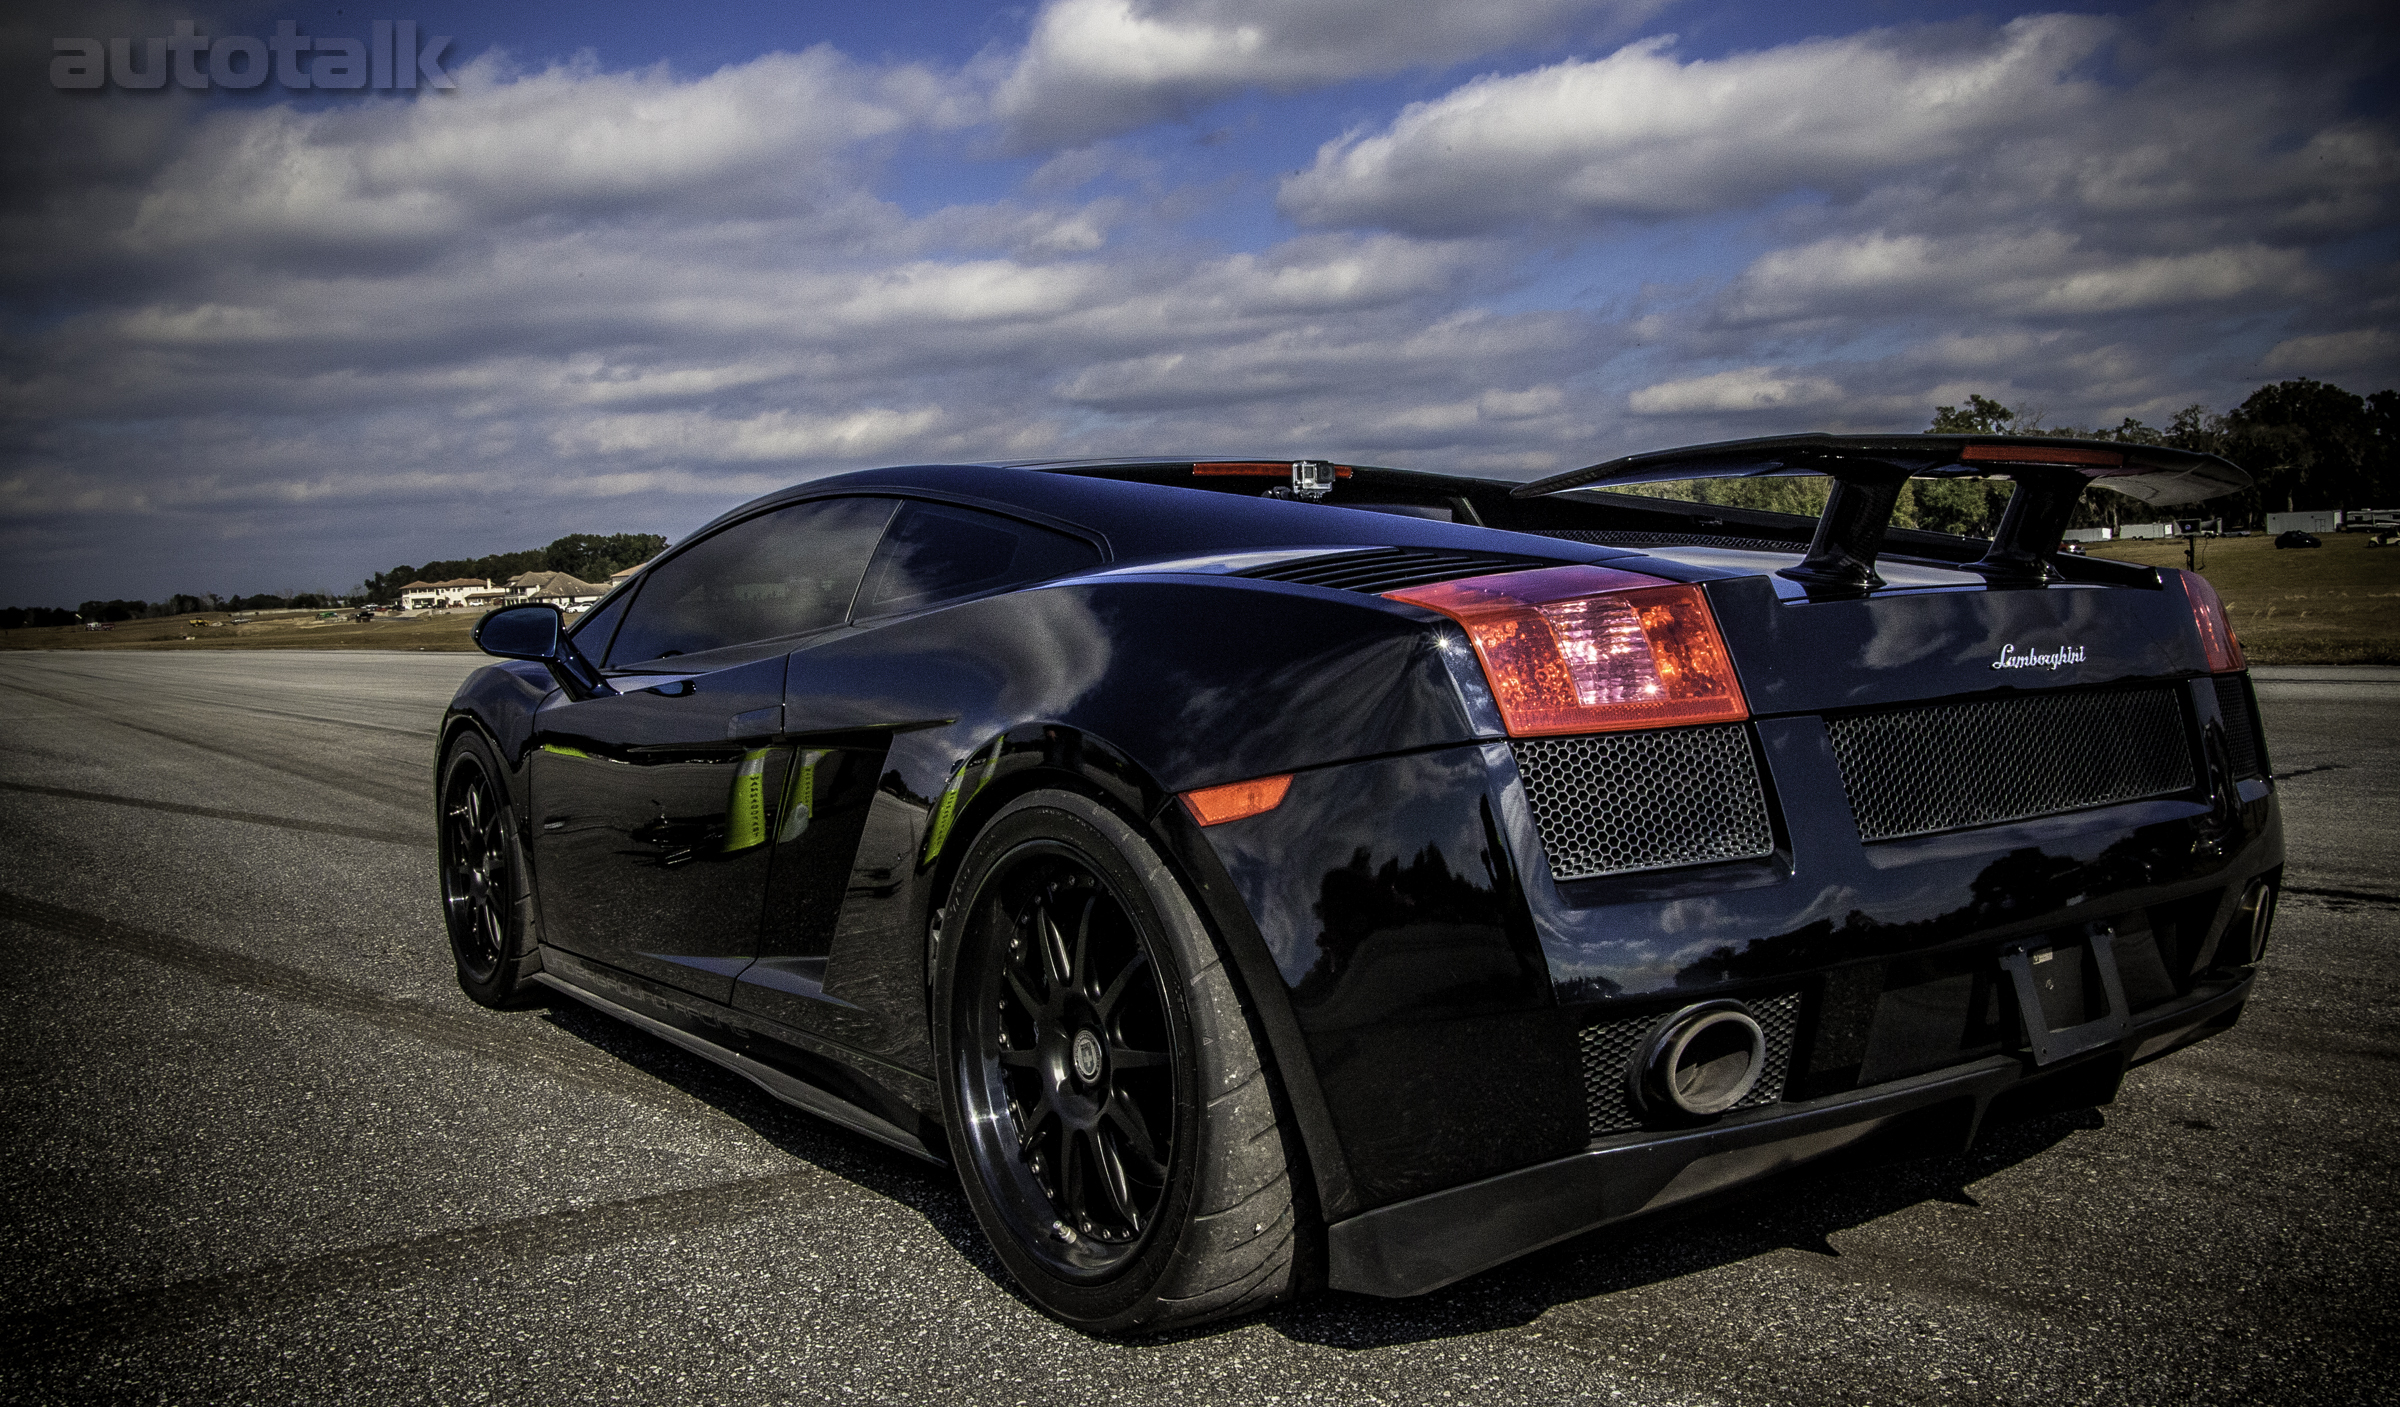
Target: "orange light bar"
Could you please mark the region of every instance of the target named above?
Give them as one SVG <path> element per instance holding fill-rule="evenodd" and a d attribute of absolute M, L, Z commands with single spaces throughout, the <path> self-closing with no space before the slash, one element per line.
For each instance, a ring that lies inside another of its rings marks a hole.
<path fill-rule="evenodd" d="M 1276 462 L 1216 462 L 1196 463 L 1191 467 L 1196 476 L 1288 477 L 1292 472 L 1292 461 Z M 1346 466 L 1334 466 L 1336 478 L 1344 479 L 1352 477 L 1352 469 Z"/>
<path fill-rule="evenodd" d="M 2214 674 L 2246 671 L 2246 657 L 2231 627 L 2229 617 L 2217 593 L 2205 578 L 2181 569 L 2166 569 L 2181 581 L 2190 606 L 2209 671 Z"/>
<path fill-rule="evenodd" d="M 1182 794 L 1182 799 L 1201 826 L 1206 827 L 1246 818 L 1273 810 L 1283 802 L 1292 782 L 1291 773 L 1194 790 Z"/>
<path fill-rule="evenodd" d="M 1473 644 L 1511 737 L 1618 731 L 1747 719 L 1747 703 L 1701 588 L 1598 566 L 1568 566 L 1485 576 L 1389 592 L 1385 596 L 1439 612 L 1461 623 Z"/>
<path fill-rule="evenodd" d="M 1963 462 L 2081 465 L 2114 467 L 2124 465 L 2125 455 L 2120 452 L 2054 446 L 1970 445 L 1961 450 L 1958 459 Z"/>

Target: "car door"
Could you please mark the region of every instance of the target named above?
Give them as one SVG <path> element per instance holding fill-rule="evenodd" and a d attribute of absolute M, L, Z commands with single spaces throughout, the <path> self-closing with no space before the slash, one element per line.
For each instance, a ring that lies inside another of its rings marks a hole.
<path fill-rule="evenodd" d="M 875 1048 L 886 1033 L 872 1013 L 903 1007 L 924 978 L 918 956 L 922 934 L 899 929 L 913 919 L 892 902 L 928 824 L 928 804 L 883 781 L 887 742 L 872 732 L 821 733 L 826 719 L 810 716 L 826 699 L 805 648 L 792 654 L 786 680 L 786 729 L 799 744 L 789 774 L 758 961 L 739 974 L 733 1005 L 864 1048 Z M 1003 516 L 953 504 L 909 500 L 901 503 L 869 565 L 852 611 L 853 626 L 871 630 L 939 606 L 1098 566 L 1103 554 L 1082 538 Z M 904 634 L 896 638 L 890 668 L 910 668 Z M 847 656 L 875 646 L 852 636 L 842 648 Z M 842 699 L 845 722 L 855 724 L 854 700 Z"/>
<path fill-rule="evenodd" d="M 536 713 L 530 768 L 544 941 L 578 955 L 718 1001 L 728 1000 L 734 976 L 751 960 L 795 753 L 775 741 L 783 731 L 785 657 L 814 634 L 842 629 L 857 584 L 895 504 L 888 499 L 840 498 L 789 505 L 731 524 L 650 567 L 626 602 L 575 633 L 579 648 L 602 652 L 602 674 L 615 692 L 581 700 L 555 693 Z"/>

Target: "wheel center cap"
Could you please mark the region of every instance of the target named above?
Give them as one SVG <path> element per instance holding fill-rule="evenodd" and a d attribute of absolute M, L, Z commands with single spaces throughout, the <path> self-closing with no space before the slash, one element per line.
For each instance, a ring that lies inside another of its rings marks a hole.
<path fill-rule="evenodd" d="M 1071 1054 L 1073 1066 L 1078 1077 L 1087 1084 L 1096 1081 L 1102 1070 L 1103 1047 L 1095 1033 L 1087 1029 L 1077 1032 L 1072 1043 Z"/>

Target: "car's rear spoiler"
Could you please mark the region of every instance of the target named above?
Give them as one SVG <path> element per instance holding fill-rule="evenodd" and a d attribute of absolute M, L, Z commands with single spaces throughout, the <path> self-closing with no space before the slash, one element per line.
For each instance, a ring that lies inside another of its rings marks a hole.
<path fill-rule="evenodd" d="M 1872 570 L 1901 487 L 1911 477 L 2007 476 L 2017 483 L 1985 557 L 1971 566 L 1997 585 L 2039 585 L 2047 579 L 2046 559 L 2056 548 L 2084 487 L 2097 483 L 2154 506 L 2194 502 L 2251 486 L 2250 475 L 2222 457 L 2158 446 L 2064 437 L 1951 435 L 1836 435 L 1813 433 L 1721 442 L 1632 455 L 1521 485 L 1512 496 L 1534 497 L 1576 488 L 1707 478 L 1824 475 L 1836 481 L 1804 562 L 1779 573 L 1820 591 L 1862 591 L 1882 583 Z"/>

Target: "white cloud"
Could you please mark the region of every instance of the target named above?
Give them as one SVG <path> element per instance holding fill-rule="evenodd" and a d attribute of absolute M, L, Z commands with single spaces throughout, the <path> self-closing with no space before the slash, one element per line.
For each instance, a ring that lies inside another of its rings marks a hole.
<path fill-rule="evenodd" d="M 823 46 L 798 55 L 772 54 L 689 81 L 660 68 L 638 73 L 602 73 L 589 62 L 512 77 L 489 55 L 460 69 L 458 92 L 398 107 L 269 108 L 213 115 L 145 194 L 121 238 L 134 250 L 154 252 L 231 241 L 425 248 L 428 241 L 534 216 L 598 218 L 655 212 L 661 200 L 681 199 L 719 216 L 807 208 L 842 183 L 841 160 L 860 141 L 959 122 L 967 105 L 947 82 L 922 69 L 870 70 Z"/>
<path fill-rule="evenodd" d="M 1699 377 L 1658 383 L 1634 391 L 1628 398 L 1629 409 L 1640 415 L 1742 414 L 1759 411 L 1789 411 L 1825 405 L 1839 400 L 1843 393 L 1840 384 L 1820 376 L 1797 375 L 1775 367 L 1752 367 L 1725 371 Z"/>
<path fill-rule="evenodd" d="M 2012 222 L 2033 208 L 2131 225 L 2210 227 L 2239 219 L 2286 236 L 2356 234 L 2387 218 L 2400 173 L 2400 145 L 2389 124 L 2346 116 L 2330 95 L 2367 73 L 2356 50 L 2292 54 L 2168 52 L 2131 21 L 2048 13 L 1989 28 L 1971 24 L 1879 30 L 1704 60 L 1679 60 L 1672 36 L 1649 37 L 1602 58 L 1478 78 L 1436 99 L 1412 104 L 1382 127 L 1354 130 L 1322 146 L 1311 166 L 1284 179 L 1278 204 L 1303 225 L 1376 227 L 1434 236 L 1670 218 L 1758 208 L 1797 195 L 1842 205 L 1877 205 L 1927 221 Z M 2336 0 L 2318 8 L 2329 37 L 2356 7 Z"/>
<path fill-rule="evenodd" d="M 1961 156 L 2015 132 L 2073 122 L 2100 99 L 2095 84 L 2072 75 L 2109 37 L 2105 21 L 2048 14 L 2017 20 L 1999 30 L 1956 38 L 1889 31 L 1799 43 L 1718 60 L 1677 62 L 1670 36 L 1646 39 L 1598 60 L 1565 62 L 1524 74 L 1483 76 L 1436 100 L 1409 105 L 1382 133 L 1347 135 L 1321 148 L 1314 164 L 1283 184 L 1281 206 L 1306 225 L 1379 225 L 1425 233 L 1458 233 L 1580 217 L 1679 215 L 1753 204 L 1792 189 L 1842 189 L 1887 171 Z"/>
<path fill-rule="evenodd" d="M 705 412 L 665 412 L 581 417 L 551 433 L 551 444 L 563 454 L 654 455 L 712 463 L 752 461 L 804 462 L 828 459 L 870 459 L 924 438 L 943 418 L 938 407 L 924 407 L 909 411 L 869 408 L 836 415 L 805 415 L 776 410 L 738 419 L 724 419 Z"/>
<path fill-rule="evenodd" d="M 2042 230 L 2021 234 L 1968 235 L 1950 239 L 1877 232 L 1832 238 L 1760 256 L 1731 284 L 1723 315 L 1738 324 L 1904 309 L 1928 313 L 1944 308 L 1966 308 L 2014 314 L 2083 315 L 2226 301 L 2256 295 L 2284 298 L 2308 292 L 2320 282 L 2302 251 L 2247 244 L 2178 254 L 2129 257 L 2086 248 L 2064 231 Z"/>
<path fill-rule="evenodd" d="M 2366 371 L 2389 377 L 2400 365 L 2400 334 L 2384 326 L 2297 337 L 2277 343 L 2261 360 L 2261 369 L 2274 374 L 2321 376 L 2344 372 Z"/>
<path fill-rule="evenodd" d="M 1201 107 L 1250 86 L 1291 93 L 1358 77 L 1457 62 L 1502 49 L 1554 39 L 1579 21 L 1624 24 L 1660 9 L 1670 0 L 1195 0 L 1050 0 L 1036 17 L 1028 43 L 996 90 L 994 105 L 1020 148 L 1070 145 L 1189 115 Z"/>

